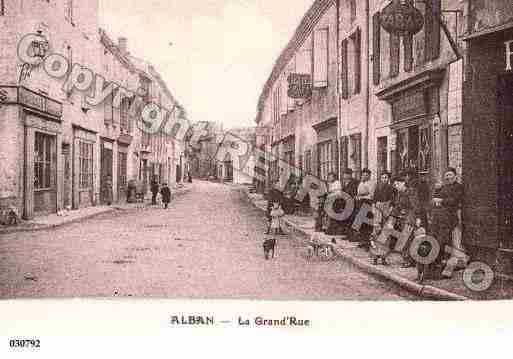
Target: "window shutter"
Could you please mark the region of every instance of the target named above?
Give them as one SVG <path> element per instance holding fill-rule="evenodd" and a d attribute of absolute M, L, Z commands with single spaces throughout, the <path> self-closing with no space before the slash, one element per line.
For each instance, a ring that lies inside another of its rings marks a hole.
<path fill-rule="evenodd" d="M 430 2 L 426 2 L 425 25 L 425 61 L 429 61 L 437 59 L 439 57 L 440 49 L 440 32 L 441 0 L 431 0 Z"/>
<path fill-rule="evenodd" d="M 413 68 L 413 35 L 411 34 L 403 37 L 404 55 L 404 71 L 407 72 L 411 72 Z M 414 6 L 414 1 L 412 0 L 406 0 L 406 4 L 413 6 Z"/>
<path fill-rule="evenodd" d="M 357 27 L 356 33 L 355 31 L 353 39 L 354 45 L 354 94 L 360 93 L 361 87 L 361 29 Z"/>
<path fill-rule="evenodd" d="M 284 72 L 282 76 L 281 75 L 281 80 L 279 84 L 280 98 L 280 115 L 284 115 L 287 114 L 288 110 L 288 101 L 287 88 L 286 75 Z"/>
<path fill-rule="evenodd" d="M 318 144 L 316 144 L 312 146 L 312 175 L 316 177 L 319 177 L 319 157 L 318 159 L 319 153 L 318 148 Z"/>
<path fill-rule="evenodd" d="M 328 40 L 329 32 L 328 28 L 315 30 L 314 37 L 314 87 L 326 87 L 328 84 Z"/>
<path fill-rule="evenodd" d="M 398 76 L 399 72 L 400 60 L 400 37 L 397 35 L 389 34 L 390 44 L 390 77 L 394 77 Z"/>
<path fill-rule="evenodd" d="M 333 163 L 332 170 L 338 178 L 339 176 L 339 144 L 336 138 L 332 142 L 332 159 Z"/>
<path fill-rule="evenodd" d="M 340 165 L 341 171 L 343 171 L 348 168 L 348 137 L 341 137 L 340 140 Z"/>
<path fill-rule="evenodd" d="M 348 41 L 349 40 L 345 39 L 341 42 L 341 95 L 343 99 L 347 99 L 348 97 Z"/>
<path fill-rule="evenodd" d="M 380 81 L 381 71 L 381 32 L 380 13 L 378 12 L 373 15 L 372 23 L 373 29 L 373 79 L 374 85 L 379 85 Z"/>

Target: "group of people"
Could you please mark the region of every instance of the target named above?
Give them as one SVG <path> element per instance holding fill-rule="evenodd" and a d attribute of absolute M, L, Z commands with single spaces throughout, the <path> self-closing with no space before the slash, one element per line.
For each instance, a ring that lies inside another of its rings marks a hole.
<path fill-rule="evenodd" d="M 162 202 L 164 204 L 164 208 L 167 209 L 169 204 L 171 200 L 171 191 L 167 184 L 168 183 L 164 183 L 160 186 L 156 178 L 153 178 L 150 185 L 150 189 L 152 194 L 152 205 L 156 205 L 157 203 L 157 197 L 160 192 L 161 196 Z"/>
<path fill-rule="evenodd" d="M 443 183 L 437 183 L 432 190 L 428 183 L 420 178 L 416 169 L 410 169 L 394 177 L 388 172 L 381 174 L 377 183 L 371 180 L 372 174 L 368 168 L 362 170 L 361 180 L 355 180 L 352 169 L 344 169 L 341 180 L 333 173 L 328 174 L 327 191 L 317 198 L 311 198 L 315 213 L 316 221 L 315 228 L 316 232 L 323 232 L 330 236 L 343 236 L 351 241 L 359 242 L 358 246 L 370 252 L 373 263 L 378 265 L 378 258 L 386 265 L 387 255 L 396 250 L 397 239 L 392 236 L 384 243 L 377 243 L 377 239 L 387 228 L 399 232 L 411 233 L 410 243 L 414 236 L 427 234 L 436 239 L 441 249 L 435 261 L 430 267 L 430 277 L 435 278 L 442 276 L 443 263 L 451 255 L 444 249 L 452 244 L 453 234 L 461 225 L 461 210 L 463 199 L 463 185 L 457 182 L 457 171 L 453 168 L 448 168 L 444 174 Z M 272 229 L 278 233 L 283 233 L 279 222 L 285 213 L 283 209 L 283 194 L 274 187 L 269 194 L 267 216 L 269 220 L 268 234 Z M 335 213 L 347 212 L 347 207 L 353 208 L 352 212 L 341 219 L 328 215 L 325 204 L 329 196 L 338 193 L 344 196 L 336 196 L 332 208 Z M 409 242 L 399 251 L 403 259 L 403 267 L 411 267 L 416 265 L 410 255 Z M 363 214 L 372 220 L 361 221 L 357 216 Z M 349 197 L 352 202 L 348 207 Z"/>
<path fill-rule="evenodd" d="M 320 217 L 327 219 L 326 234 L 332 235 L 343 234 L 351 240 L 360 242 L 358 246 L 369 251 L 374 264 L 378 264 L 378 258 L 386 265 L 386 256 L 395 250 L 398 239 L 391 235 L 385 236 L 386 240 L 378 243 L 379 236 L 387 229 L 391 229 L 395 233 L 411 233 L 408 243 L 402 243 L 400 253 L 403 259 L 403 267 L 417 266 L 410 254 L 410 244 L 414 237 L 428 234 L 436 240 L 441 248 L 439 254 L 430 267 L 429 276 L 436 279 L 442 276 L 444 261 L 448 260 L 450 255 L 444 248 L 452 245 L 454 231 L 461 226 L 461 209 L 464 195 L 463 185 L 457 182 L 457 171 L 453 168 L 448 168 L 444 175 L 444 183 L 437 183 L 432 191 L 428 183 L 420 178 L 415 168 L 408 170 L 393 178 L 390 173 L 383 173 L 376 185 L 371 180 L 371 170 L 363 169 L 360 182 L 354 180 L 350 169 L 344 171 L 342 181 L 339 182 L 334 174 L 329 175 L 328 195 L 341 191 L 353 198 L 354 210 L 350 217 L 341 221 L 331 218 L 324 213 Z M 356 216 L 363 214 L 372 218 L 371 222 L 358 220 Z M 337 212 L 343 203 L 337 204 L 335 200 L 334 211 Z M 425 254 L 431 252 L 423 247 L 419 247 Z M 362 211 L 363 206 L 367 206 L 367 211 Z M 339 202 L 344 202 L 344 199 L 338 199 Z"/>

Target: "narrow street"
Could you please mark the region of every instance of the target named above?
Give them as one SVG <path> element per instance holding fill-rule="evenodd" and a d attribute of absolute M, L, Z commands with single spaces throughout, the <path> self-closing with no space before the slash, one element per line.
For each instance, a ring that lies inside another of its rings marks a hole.
<path fill-rule="evenodd" d="M 219 184 L 196 181 L 189 193 L 173 200 L 170 209 L 152 208 L 111 212 L 80 223 L 71 224 L 54 230 L 32 233 L 16 233 L 0 237 L 0 298 L 117 297 L 201 298 L 230 299 L 326 300 L 330 299 L 351 300 L 386 300 L 415 299 L 411 295 L 391 284 L 379 281 L 340 261 L 307 261 L 302 255 L 303 245 L 289 235 L 280 237 L 277 246 L 277 258 L 265 262 L 261 245 L 265 228 L 265 220 L 260 212 L 244 200 L 243 196 L 236 188 Z"/>

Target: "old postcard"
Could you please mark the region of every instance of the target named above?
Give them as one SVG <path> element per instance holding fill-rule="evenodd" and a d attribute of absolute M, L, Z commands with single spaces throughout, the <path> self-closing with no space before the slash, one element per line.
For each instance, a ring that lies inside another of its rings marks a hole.
<path fill-rule="evenodd" d="M 236 1 L 0 0 L 0 299 L 7 301 L 26 299 L 125 299 L 320 301 L 465 301 L 513 299 L 513 3 L 509 0 L 330 0 Z M 170 326 L 205 326 L 232 323 L 240 326 L 311 327 L 313 317 L 283 311 L 274 316 L 235 314 L 230 319 L 206 313 L 174 311 L 165 319 Z M 37 341 L 12 339 L 11 346 L 37 346 Z"/>

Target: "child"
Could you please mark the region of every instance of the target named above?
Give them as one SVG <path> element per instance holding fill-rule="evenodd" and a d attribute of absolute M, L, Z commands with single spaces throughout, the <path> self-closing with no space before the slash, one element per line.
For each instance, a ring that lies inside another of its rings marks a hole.
<path fill-rule="evenodd" d="M 274 233 L 277 234 L 283 235 L 284 233 L 281 227 L 281 219 L 285 214 L 281 206 L 278 202 L 274 202 L 271 211 L 270 215 L 271 217 L 270 223 L 267 234 L 274 230 Z"/>
<path fill-rule="evenodd" d="M 164 183 L 160 191 L 162 198 L 162 202 L 164 203 L 165 209 L 168 209 L 168 205 L 170 202 L 171 196 L 171 192 L 167 184 L 168 183 Z"/>

